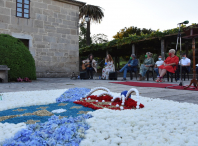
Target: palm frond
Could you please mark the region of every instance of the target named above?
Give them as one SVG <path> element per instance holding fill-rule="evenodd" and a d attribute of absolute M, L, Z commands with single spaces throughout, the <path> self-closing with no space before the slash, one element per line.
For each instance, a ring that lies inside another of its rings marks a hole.
<path fill-rule="evenodd" d="M 99 6 L 90 5 L 87 5 L 83 6 L 80 10 L 79 19 L 84 19 L 85 16 L 88 15 L 91 21 L 96 21 L 94 22 L 100 23 L 103 17 L 104 17 L 103 8 L 102 8 Z"/>

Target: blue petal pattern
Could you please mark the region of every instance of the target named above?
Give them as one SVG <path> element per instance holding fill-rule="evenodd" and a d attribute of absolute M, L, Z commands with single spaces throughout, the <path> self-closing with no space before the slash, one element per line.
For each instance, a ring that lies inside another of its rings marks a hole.
<path fill-rule="evenodd" d="M 76 104 L 72 102 L 66 102 L 64 103 L 68 105 L 62 106 L 57 106 L 61 103 L 55 103 L 47 105 L 41 105 L 19 108 L 21 109 L 25 109 L 27 110 L 20 112 L 16 111 L 12 111 L 17 109 L 18 108 L 2 111 L 0 111 L 0 117 L 3 116 L 17 115 L 21 115 L 27 113 L 32 113 L 39 110 L 42 110 L 38 108 L 41 107 L 46 107 L 46 110 L 50 112 L 52 112 L 54 110 L 62 108 L 67 110 L 66 112 L 60 113 L 56 113 L 53 115 L 60 116 L 64 116 L 71 117 L 69 116 L 75 117 L 79 116 L 80 111 L 94 111 L 93 109 Z M 49 116 L 43 116 L 31 115 L 29 116 L 24 116 L 16 117 L 2 121 L 1 123 L 11 123 L 18 124 L 16 123 L 26 122 L 28 120 L 32 120 L 30 119 L 36 120 L 40 120 L 40 122 L 45 122 L 51 117 Z M 73 106 L 75 106 L 82 107 L 78 109 L 74 108 L 72 109 Z"/>
<path fill-rule="evenodd" d="M 76 100 L 80 100 L 80 98 L 83 98 L 87 93 L 91 91 L 91 89 L 85 88 L 71 88 L 66 91 L 58 98 L 56 100 L 57 103 L 64 102 L 74 102 Z"/>
<path fill-rule="evenodd" d="M 74 106 L 80 106 L 73 103 L 73 101 L 78 100 L 84 97 L 87 93 L 91 91 L 90 89 L 86 88 L 72 88 L 63 93 L 60 97 L 56 99 L 57 103 L 53 104 L 25 107 L 20 108 L 26 110 L 19 112 L 14 110 L 18 108 L 0 112 L 0 116 L 17 115 L 21 115 L 25 113 L 33 113 L 34 111 L 41 110 L 39 107 L 46 107 L 49 112 L 55 109 L 63 108 L 67 110 L 66 112 L 57 114 L 51 117 L 47 116 L 42 117 L 34 115 L 26 116 L 22 116 L 9 119 L 2 121 L 2 123 L 6 122 L 13 123 L 17 123 L 24 122 L 30 119 L 36 120 L 40 120 L 41 123 L 31 124 L 33 125 L 27 125 L 27 129 L 23 129 L 16 133 L 14 137 L 3 142 L 3 146 L 27 146 L 31 145 L 38 146 L 63 146 L 61 145 L 70 146 L 78 146 L 84 137 L 86 129 L 89 129 L 89 125 L 84 121 L 87 119 L 92 117 L 91 115 L 87 114 L 76 117 L 79 113 L 79 111 L 95 111 L 91 109 L 86 107 L 79 108 L 70 108 Z M 60 119 L 57 115 L 64 116 L 72 116 L 74 117 Z M 67 106 L 57 106 L 61 102 L 66 102 Z M 46 122 L 47 118 L 49 120 Z"/>
<path fill-rule="evenodd" d="M 24 146 L 32 145 L 37 146 L 50 146 L 67 145 L 78 146 L 84 137 L 85 131 L 89 129 L 89 125 L 85 122 L 85 119 L 91 118 L 92 116 L 88 114 L 87 114 L 80 116 L 73 118 L 74 117 L 59 119 L 58 116 L 52 116 L 48 121 L 44 123 L 40 123 L 29 125 L 28 125 L 26 129 L 22 129 L 21 131 L 17 132 L 13 138 L 6 140 L 3 144 L 3 146 L 17 146 L 15 145 Z"/>

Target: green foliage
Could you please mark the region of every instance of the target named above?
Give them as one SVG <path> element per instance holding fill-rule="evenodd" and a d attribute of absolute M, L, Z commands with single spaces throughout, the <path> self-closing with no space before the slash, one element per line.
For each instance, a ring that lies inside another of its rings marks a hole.
<path fill-rule="evenodd" d="M 6 34 L 0 34 L 0 65 L 7 65 L 10 69 L 10 71 L 8 71 L 8 77 L 9 81 L 14 81 L 19 77 L 23 78 L 26 77 L 27 77 L 32 80 L 36 79 L 36 73 L 35 62 L 27 47 L 18 39 Z"/>
<path fill-rule="evenodd" d="M 79 48 L 82 48 L 87 46 L 86 41 L 86 34 L 87 30 L 86 25 L 84 22 L 81 22 L 80 26 L 79 39 Z M 107 36 L 104 34 L 95 34 L 97 35 L 92 35 L 94 36 L 90 37 L 90 40 L 91 44 L 98 44 L 107 43 L 108 41 Z"/>
<path fill-rule="evenodd" d="M 84 22 L 81 22 L 80 26 L 79 39 L 79 48 L 82 48 L 87 46 L 86 43 L 86 34 L 87 30 L 86 26 Z M 92 44 L 92 38 L 90 38 L 91 42 Z"/>
<path fill-rule="evenodd" d="M 84 47 L 79 50 L 80 54 L 83 54 L 83 52 L 93 51 L 102 50 L 111 50 L 111 49 L 116 47 L 120 48 L 122 45 L 134 43 L 141 41 L 148 40 L 156 38 L 160 39 L 166 36 L 167 35 L 176 34 L 178 32 L 179 28 L 175 28 L 173 29 L 167 30 L 163 31 L 163 32 L 158 30 L 156 31 L 152 31 L 149 29 L 148 31 L 152 32 L 150 34 L 146 33 L 140 32 L 140 35 L 135 34 L 137 33 L 131 34 L 130 34 L 126 37 L 121 38 L 117 38 L 107 43 L 99 44 L 93 44 L 89 46 Z M 181 26 L 181 30 L 186 27 L 187 26 L 183 25 Z"/>
<path fill-rule="evenodd" d="M 122 29 L 118 32 L 117 33 L 115 36 L 112 37 L 116 39 L 121 39 L 125 37 L 129 37 L 127 36 L 136 34 L 137 36 L 141 36 L 141 34 L 149 34 L 153 32 L 153 30 L 144 28 L 142 29 L 135 27 L 132 26 L 128 28 L 124 27 L 126 28 Z"/>
<path fill-rule="evenodd" d="M 90 21 L 94 21 L 98 23 L 99 23 L 103 20 L 102 19 L 104 16 L 103 10 L 101 9 L 104 9 L 98 6 L 90 5 L 84 5 L 84 6 L 80 8 L 80 12 L 79 17 L 80 19 L 84 19 L 85 16 L 88 15 L 90 19 Z"/>
<path fill-rule="evenodd" d="M 153 56 L 154 62 L 158 61 L 158 59 L 159 55 L 162 55 L 160 54 L 153 54 Z"/>

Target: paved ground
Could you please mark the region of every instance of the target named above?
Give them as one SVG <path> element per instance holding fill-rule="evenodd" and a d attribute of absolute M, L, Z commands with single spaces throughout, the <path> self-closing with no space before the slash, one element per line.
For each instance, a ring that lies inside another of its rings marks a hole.
<path fill-rule="evenodd" d="M 110 89 L 110 91 L 119 92 L 123 91 L 124 90 L 129 90 L 130 88 L 134 88 L 138 89 L 142 96 L 154 98 L 159 98 L 168 100 L 172 100 L 182 102 L 187 102 L 191 103 L 198 104 L 198 91 L 194 91 L 178 90 L 161 88 L 145 87 L 136 87 L 124 85 L 108 83 L 111 81 L 107 80 L 72 80 L 68 78 L 38 78 L 37 80 L 30 83 L 19 83 L 15 82 L 9 83 L 0 83 L 0 93 L 7 92 L 29 91 L 40 90 L 62 89 L 66 88 L 83 87 L 85 87 L 90 88 L 102 86 L 100 87 L 106 87 Z M 184 85 L 188 85 L 191 81 L 186 81 L 185 80 Z M 177 82 L 173 82 L 173 84 L 180 84 Z M 121 78 L 119 78 L 118 81 L 121 81 Z M 136 82 L 138 81 L 134 80 L 132 80 Z M 154 81 L 149 81 L 149 82 L 153 82 Z M 130 81 L 129 79 L 126 81 Z M 148 84 L 148 81 L 143 81 L 147 82 Z M 167 83 L 169 82 L 164 82 Z"/>

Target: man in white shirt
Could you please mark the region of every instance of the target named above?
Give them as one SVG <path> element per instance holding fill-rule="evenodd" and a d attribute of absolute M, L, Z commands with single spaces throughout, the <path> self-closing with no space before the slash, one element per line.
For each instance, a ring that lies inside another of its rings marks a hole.
<path fill-rule="evenodd" d="M 158 67 L 162 65 L 164 62 L 164 60 L 163 62 L 161 55 L 160 57 L 159 55 L 158 60 L 155 64 L 154 71 L 156 72 L 157 76 L 158 78 L 159 76 L 159 72 Z"/>
<path fill-rule="evenodd" d="M 180 74 L 180 64 L 182 67 L 182 72 L 187 73 L 191 72 L 190 71 L 190 67 L 191 61 L 190 59 L 186 57 L 186 53 L 183 53 L 182 56 L 182 58 L 179 62 L 179 64 L 176 73 L 177 71 L 177 79 L 178 81 L 180 77 L 179 72 Z"/>

